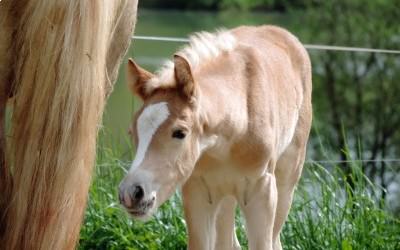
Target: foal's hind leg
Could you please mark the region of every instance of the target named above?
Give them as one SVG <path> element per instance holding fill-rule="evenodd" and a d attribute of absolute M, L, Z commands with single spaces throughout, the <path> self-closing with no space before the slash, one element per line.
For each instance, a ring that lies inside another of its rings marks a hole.
<path fill-rule="evenodd" d="M 278 160 L 275 172 L 277 189 L 278 193 L 278 200 L 276 210 L 276 215 L 274 225 L 273 236 L 274 246 L 274 250 L 281 250 L 282 248 L 280 240 L 280 232 L 289 212 L 291 206 L 293 195 L 294 189 L 301 175 L 303 165 L 305 156 L 305 145 L 297 146 L 294 143 L 288 147 Z"/>
<path fill-rule="evenodd" d="M 220 203 L 218 208 L 217 217 L 217 224 L 216 226 L 217 234 L 215 250 L 237 250 L 241 249 L 240 245 L 236 236 L 235 227 L 235 215 L 236 201 L 234 197 L 228 196 L 223 198 Z"/>

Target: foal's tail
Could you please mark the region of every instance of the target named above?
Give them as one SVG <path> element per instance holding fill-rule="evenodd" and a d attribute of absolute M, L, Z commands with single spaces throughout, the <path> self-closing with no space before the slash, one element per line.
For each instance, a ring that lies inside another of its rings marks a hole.
<path fill-rule="evenodd" d="M 12 131 L 8 157 L 11 167 L 13 187 L 8 206 L 0 212 L 5 217 L 5 231 L 0 237 L 0 246 L 10 249 L 73 249 L 76 243 L 85 206 L 95 152 L 95 145 L 98 125 L 100 121 L 110 81 L 108 75 L 115 79 L 116 68 L 129 43 L 136 9 L 136 0 L 101 0 L 91 1 L 69 0 L 21 0 L 16 2 L 9 14 L 19 16 L 16 24 L 14 42 L 15 50 L 18 54 L 15 61 L 14 78 L 15 98 L 12 119 Z M 111 42 L 116 38 L 120 39 L 118 45 Z"/>

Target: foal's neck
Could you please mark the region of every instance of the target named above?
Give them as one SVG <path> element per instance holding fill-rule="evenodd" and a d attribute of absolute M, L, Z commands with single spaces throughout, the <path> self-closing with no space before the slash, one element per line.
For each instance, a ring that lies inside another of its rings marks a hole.
<path fill-rule="evenodd" d="M 206 129 L 205 133 L 221 135 L 227 137 L 232 137 L 243 132 L 243 131 L 247 126 L 247 108 L 245 91 L 240 88 L 241 84 L 233 83 L 231 77 L 215 77 L 212 79 L 205 79 L 199 83 L 200 91 L 200 112 Z"/>

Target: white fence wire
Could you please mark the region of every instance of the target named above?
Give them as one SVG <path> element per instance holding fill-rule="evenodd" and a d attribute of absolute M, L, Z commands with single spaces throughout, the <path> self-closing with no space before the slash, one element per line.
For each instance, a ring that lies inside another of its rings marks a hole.
<path fill-rule="evenodd" d="M 364 163 L 362 164 L 369 163 L 376 163 L 380 162 L 391 163 L 400 163 L 400 159 L 391 159 L 386 158 L 382 159 L 363 159 L 345 160 L 310 160 L 312 159 L 306 160 L 306 162 L 304 163 L 311 164 L 338 164 L 357 163 Z"/>
<path fill-rule="evenodd" d="M 327 45 L 313 44 L 304 44 L 305 48 L 309 49 L 310 50 L 322 50 L 339 51 L 356 52 L 371 53 L 394 54 L 400 54 L 400 50 L 383 49 L 369 48 L 358 47 L 340 46 Z M 190 42 L 188 38 L 175 37 L 153 36 L 145 36 L 137 35 L 132 37 L 132 39 L 137 40 L 155 41 L 166 42 L 174 42 L 185 43 Z"/>

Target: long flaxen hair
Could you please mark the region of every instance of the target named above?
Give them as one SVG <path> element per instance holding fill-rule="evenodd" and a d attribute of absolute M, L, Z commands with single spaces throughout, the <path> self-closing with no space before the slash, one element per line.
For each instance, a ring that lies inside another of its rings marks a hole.
<path fill-rule="evenodd" d="M 96 137 L 106 98 L 116 78 L 119 64 L 128 47 L 135 21 L 137 0 L 100 0 L 92 1 L 70 0 L 24 0 L 18 1 L 4 0 L 0 5 L 0 28 L 4 36 L 0 40 L 0 104 L 1 126 L 4 124 L 4 105 L 8 96 L 13 95 L 12 107 L 11 134 L 5 143 L 3 128 L 0 139 L 1 154 L 0 189 L 0 245 L 9 249 L 73 249 L 76 244 L 86 202 L 95 153 Z"/>

